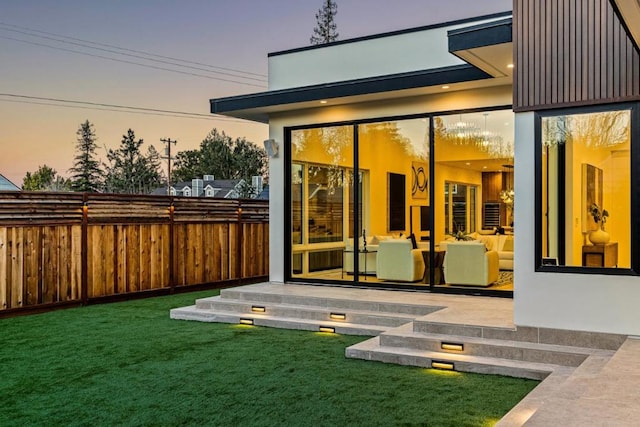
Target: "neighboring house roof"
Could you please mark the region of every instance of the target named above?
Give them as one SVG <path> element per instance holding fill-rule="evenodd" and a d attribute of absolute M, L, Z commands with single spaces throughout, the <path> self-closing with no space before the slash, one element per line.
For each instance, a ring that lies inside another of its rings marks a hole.
<path fill-rule="evenodd" d="M 204 196 L 207 188 L 213 189 L 215 192 L 213 197 L 218 198 L 234 198 L 238 196 L 238 186 L 245 180 L 239 179 L 231 179 L 229 180 L 210 180 L 204 181 L 199 196 Z M 172 186 L 176 193 L 175 195 L 180 196 L 184 194 L 185 190 L 192 190 L 192 181 L 184 181 L 176 183 Z M 151 194 L 158 195 L 166 195 L 166 187 L 162 187 L 154 190 Z"/>
<path fill-rule="evenodd" d="M 7 178 L 0 174 L 0 191 L 18 191 L 22 190 L 18 186 L 14 184 L 9 180 Z"/>

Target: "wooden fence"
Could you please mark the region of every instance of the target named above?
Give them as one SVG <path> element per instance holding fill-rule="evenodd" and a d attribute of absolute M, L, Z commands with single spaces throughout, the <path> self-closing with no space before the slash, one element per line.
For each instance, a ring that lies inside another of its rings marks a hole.
<path fill-rule="evenodd" d="M 24 192 L 0 192 L 0 316 L 23 311 L 49 309 L 60 305 L 83 304 L 104 300 L 128 298 L 145 293 L 153 294 L 166 293 L 214 284 L 220 286 L 263 280 L 268 277 L 268 201 L 157 196 Z"/>

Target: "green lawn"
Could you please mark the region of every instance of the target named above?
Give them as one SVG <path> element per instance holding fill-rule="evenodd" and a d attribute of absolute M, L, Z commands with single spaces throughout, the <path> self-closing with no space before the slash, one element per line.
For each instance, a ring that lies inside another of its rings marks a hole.
<path fill-rule="evenodd" d="M 536 381 L 493 376 L 447 372 L 344 359 L 344 348 L 366 338 L 245 326 L 169 320 L 169 308 L 192 304 L 195 298 L 211 295 L 210 291 L 65 310 L 43 314 L 0 320 L 0 426 L 65 425 L 260 426 L 380 425 L 477 426 L 493 424 L 537 385 Z"/>

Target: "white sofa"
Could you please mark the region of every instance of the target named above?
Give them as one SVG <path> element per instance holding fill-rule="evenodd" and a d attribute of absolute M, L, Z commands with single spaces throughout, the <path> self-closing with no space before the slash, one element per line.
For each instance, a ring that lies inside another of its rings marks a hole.
<path fill-rule="evenodd" d="M 379 280 L 414 282 L 420 280 L 424 277 L 425 269 L 425 264 L 421 249 L 413 249 L 412 242 L 404 238 L 398 239 L 387 239 L 379 242 L 377 257 L 377 270 L 376 275 Z"/>
<path fill-rule="evenodd" d="M 479 241 L 485 244 L 487 250 L 494 250 L 498 252 L 499 264 L 499 269 L 512 271 L 514 263 L 514 254 L 513 250 L 514 246 L 514 235 L 483 234 L 475 232 L 470 234 L 471 238 L 476 241 Z M 447 249 L 447 244 L 456 240 L 446 240 L 439 243 L 439 249 L 446 251 Z"/>
<path fill-rule="evenodd" d="M 478 241 L 449 241 L 446 246 L 447 247 L 443 266 L 446 283 L 460 285 L 469 285 L 486 287 L 497 281 L 499 277 L 499 265 L 498 252 L 494 250 L 487 250 L 484 244 Z"/>

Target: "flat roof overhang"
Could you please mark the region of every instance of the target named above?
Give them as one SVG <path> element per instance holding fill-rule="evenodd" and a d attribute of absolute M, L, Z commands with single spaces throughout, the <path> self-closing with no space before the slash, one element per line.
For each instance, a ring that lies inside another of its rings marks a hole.
<path fill-rule="evenodd" d="M 466 62 L 475 66 L 496 78 L 513 76 L 513 68 L 508 68 L 513 60 L 512 25 L 512 18 L 500 20 L 449 31 L 448 36 L 450 52 Z"/>
<path fill-rule="evenodd" d="M 610 0 L 628 33 L 635 45 L 636 49 L 640 50 L 640 0 Z"/>
<path fill-rule="evenodd" d="M 214 99 L 210 100 L 210 113 L 224 115 L 268 124 L 270 114 L 320 107 L 320 101 L 325 101 L 330 105 L 340 105 L 425 95 L 435 93 L 442 93 L 442 86 L 448 85 L 451 91 L 512 84 L 512 70 L 506 66 L 512 62 L 512 18 L 501 20 L 454 30 L 449 32 L 449 51 L 468 63 L 466 64 L 381 76 L 250 94 Z"/>

